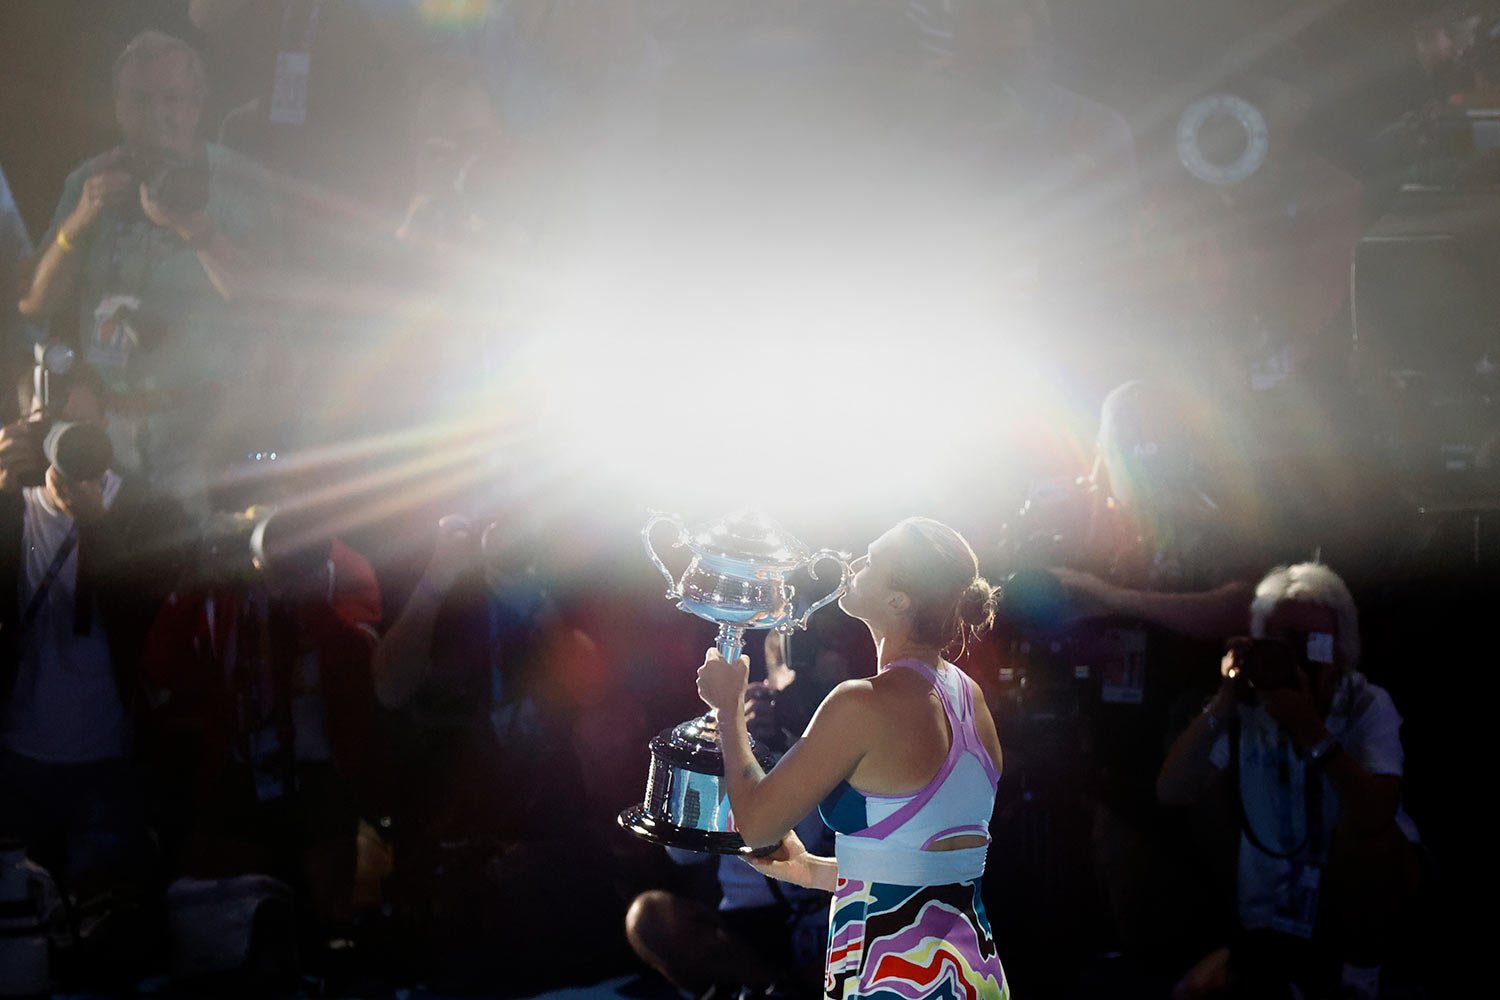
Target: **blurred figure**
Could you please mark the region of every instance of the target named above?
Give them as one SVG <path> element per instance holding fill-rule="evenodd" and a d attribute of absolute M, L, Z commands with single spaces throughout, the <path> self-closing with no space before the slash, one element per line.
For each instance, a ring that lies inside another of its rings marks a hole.
<path fill-rule="evenodd" d="M 467 518 L 451 514 L 439 522 L 435 548 L 424 574 L 380 643 L 374 661 L 376 693 L 384 706 L 395 711 L 405 777 L 393 790 L 398 912 L 420 976 L 437 977 L 454 989 L 486 988 L 498 981 L 517 991 L 557 984 L 556 969 L 525 961 L 538 955 L 573 954 L 568 976 L 586 976 L 611 955 L 605 947 L 576 948 L 578 940 L 617 940 L 621 906 L 609 887 L 600 837 L 616 833 L 593 826 L 597 816 L 580 768 L 574 730 L 578 689 L 599 673 L 600 646 L 576 623 L 557 588 L 556 567 L 534 533 L 500 520 L 479 534 Z"/>
<path fill-rule="evenodd" d="M 1376 213 L 1395 202 L 1403 186 L 1410 184 L 1447 188 L 1488 188 L 1500 174 L 1495 155 L 1496 143 L 1486 113 L 1500 106 L 1500 11 L 1480 2 L 1443 4 L 1412 20 L 1406 36 L 1405 74 L 1397 95 L 1399 115 L 1368 136 L 1359 164 L 1373 191 Z"/>
<path fill-rule="evenodd" d="M 0 438 L 0 621 L 0 830 L 21 840 L 31 858 L 54 872 L 71 905 L 79 937 L 69 974 L 105 977 L 138 975 L 158 953 L 152 899 L 156 856 L 147 827 L 137 756 L 137 726 L 146 703 L 141 670 L 146 628 L 178 571 L 176 535 L 182 526 L 174 507 L 113 470 L 98 386 L 86 376 L 55 387 L 58 408 L 47 425 L 8 426 Z M 39 485 L 31 485 L 34 470 L 45 470 Z M 114 981 L 116 988 L 134 983 L 127 978 Z"/>
<path fill-rule="evenodd" d="M 24 275 L 31 262 L 32 252 L 31 240 L 14 200 L 3 170 L 0 168 L 0 286 L 4 297 L 0 299 L 0 384 L 11 385 L 10 374 L 26 363 L 26 352 L 36 337 L 10 299 L 11 290 L 21 293 Z M 0 423 L 19 416 L 9 398 L 0 402 Z"/>
<path fill-rule="evenodd" d="M 207 87 L 202 62 L 186 42 L 150 30 L 133 39 L 114 66 L 115 113 L 124 144 L 89 161 L 69 175 L 33 276 L 19 301 L 23 316 L 55 319 L 54 336 L 79 345 L 81 358 L 100 372 L 108 388 L 131 402 L 112 411 L 110 425 L 120 469 L 142 475 L 149 485 L 184 493 L 202 491 L 204 445 L 215 429 L 241 418 L 231 386 L 265 403 L 264 387 L 255 383 L 255 360 L 266 353 L 271 338 L 264 309 L 253 309 L 268 291 L 270 268 L 279 248 L 278 214 L 263 173 L 242 157 L 196 136 Z M 77 300 L 77 327 L 57 317 L 60 309 Z"/>
<path fill-rule="evenodd" d="M 949 6 L 951 52 L 939 56 L 937 62 L 973 84 L 1001 89 L 1015 98 L 1030 124 L 1073 168 L 1061 178 L 1076 197 L 1089 196 L 1088 214 L 1100 225 L 1131 225 L 1140 190 L 1134 138 L 1122 115 L 1108 106 L 1065 88 L 1053 79 L 1053 35 L 1049 0 L 958 0 L 948 5 L 925 0 L 915 0 L 909 5 L 930 47 L 937 29 L 929 15 L 918 15 L 922 9 Z"/>
<path fill-rule="evenodd" d="M 1354 431 L 1348 364 L 1353 345 L 1349 300 L 1352 255 L 1364 229 L 1364 195 L 1360 181 L 1322 155 L 1307 126 L 1316 101 L 1302 53 L 1283 38 L 1261 35 L 1247 39 L 1224 57 L 1225 78 L 1206 90 L 1240 99 L 1255 108 L 1264 128 L 1265 154 L 1256 167 L 1250 130 L 1221 113 L 1177 138 L 1181 157 L 1196 150 L 1218 171 L 1210 181 L 1182 175 L 1180 183 L 1154 197 L 1140 239 L 1145 271 L 1141 299 L 1158 331 L 1143 347 L 1141 364 L 1182 373 L 1182 383 L 1197 385 L 1231 415 L 1228 422 L 1244 432 L 1237 444 L 1270 473 L 1279 465 L 1296 471 L 1283 479 L 1289 490 L 1322 492 L 1313 507 L 1339 506 L 1344 437 Z M 1251 173 L 1237 181 L 1227 167 L 1242 160 Z"/>
<path fill-rule="evenodd" d="M 371 564 L 332 534 L 325 509 L 287 506 L 218 513 L 207 521 L 191 572 L 151 625 L 146 665 L 161 759 L 157 762 L 170 794 L 163 826 L 177 880 L 168 902 L 184 906 L 237 911 L 235 895 L 245 876 L 268 876 L 292 889 L 303 959 L 320 972 L 330 958 L 330 943 L 349 936 L 353 915 L 357 832 L 361 815 L 379 816 L 388 773 L 371 676 L 371 660 L 381 615 L 380 591 Z M 179 973 L 291 974 L 289 942 L 265 940 L 266 968 L 240 969 L 243 954 L 223 965 L 223 954 L 192 954 L 179 933 L 174 955 Z"/>
<path fill-rule="evenodd" d="M 310 212 L 320 227 L 336 228 L 343 234 L 370 224 L 369 214 L 388 215 L 400 193 L 400 172 L 392 168 L 391 113 L 404 99 L 407 66 L 419 46 L 414 13 L 403 3 L 331 2 L 324 0 L 189 0 L 188 11 L 194 25 L 204 33 L 208 68 L 219 90 L 213 123 L 221 143 L 252 158 L 278 174 L 297 204 L 296 221 Z M 334 234 L 307 232 L 305 227 L 296 230 L 300 250 L 315 250 Z M 304 239 L 321 241 L 309 247 Z"/>
<path fill-rule="evenodd" d="M 1401 806 L 1401 718 L 1387 693 L 1358 672 L 1360 646 L 1357 608 L 1342 580 L 1324 565 L 1305 563 L 1275 569 L 1258 584 L 1251 608 L 1251 640 L 1234 642 L 1224 661 L 1224 680 L 1204 710 L 1172 745 L 1156 783 L 1163 802 L 1184 803 L 1203 795 L 1211 784 L 1226 779 L 1241 814 L 1238 877 L 1239 931 L 1233 943 L 1202 960 L 1180 980 L 1174 996 L 1294 996 L 1293 982 L 1312 995 L 1330 995 L 1371 1000 L 1379 995 L 1380 964 L 1390 955 L 1421 878 L 1416 828 Z"/>
<path fill-rule="evenodd" d="M 1094 877 L 1072 883 L 1102 893 L 1110 938 L 1134 961 L 1162 961 L 1191 932 L 1188 904 L 1204 887 L 1184 880 L 1177 825 L 1158 805 L 1153 784 L 1178 714 L 1206 694 L 1220 642 L 1244 631 L 1256 564 L 1264 565 L 1266 538 L 1242 497 L 1250 492 L 1223 453 L 1213 410 L 1198 397 L 1158 382 L 1130 381 L 1110 392 L 1101 408 L 1094 470 L 1047 503 L 1027 505 L 1006 554 L 1018 571 L 1004 587 L 997 622 L 1010 639 L 1007 664 L 1028 679 L 1012 698 L 1022 714 L 1012 725 L 1034 725 L 1034 743 L 1057 739 L 1064 754 L 1017 759 L 1023 788 L 1029 779 L 1059 826 L 1083 827 L 1073 838 L 1090 851 Z"/>
<path fill-rule="evenodd" d="M 782 885 L 758 872 L 738 856 L 717 857 L 717 882 L 722 894 L 715 909 L 684 895 L 654 889 L 637 896 L 626 915 L 626 934 L 636 953 L 678 988 L 694 996 L 725 997 L 747 987 L 756 995 L 812 996 L 820 991 L 829 894 L 797 885 Z M 779 758 L 788 748 L 811 716 L 795 706 L 818 703 L 835 684 L 852 676 L 839 649 L 820 645 L 812 670 L 794 671 L 785 663 L 785 637 L 773 630 L 765 638 L 766 678 L 747 688 L 746 722 L 752 737 Z M 815 811 L 793 828 L 800 840 L 819 853 L 832 853 L 833 836 Z M 676 848 L 666 848 L 678 864 L 708 863 L 716 857 Z M 800 698 L 789 690 L 801 684 Z"/>
<path fill-rule="evenodd" d="M 651 126 L 654 87 L 663 56 L 647 30 L 640 0 L 515 0 L 478 4 L 483 13 L 458 27 L 469 55 L 483 67 L 485 85 L 497 105 L 505 131 L 547 148 L 580 151 L 592 144 L 607 144 Z"/>
<path fill-rule="evenodd" d="M 406 243 L 493 244 L 497 239 L 503 241 L 509 222 L 523 218 L 523 196 L 507 189 L 507 174 L 514 172 L 516 146 L 507 137 L 490 96 L 476 71 L 453 67 L 427 77 L 418 90 L 410 129 L 414 162 L 413 189 L 396 238 Z"/>

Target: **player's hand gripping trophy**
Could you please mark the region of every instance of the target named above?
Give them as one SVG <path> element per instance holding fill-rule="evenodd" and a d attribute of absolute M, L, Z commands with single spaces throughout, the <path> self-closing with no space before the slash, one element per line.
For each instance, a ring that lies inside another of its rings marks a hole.
<path fill-rule="evenodd" d="M 668 582 L 667 598 L 678 601 L 678 608 L 717 624 L 716 648 L 730 664 L 738 661 L 744 646 L 744 632 L 749 629 L 775 629 L 787 634 L 806 627 L 810 615 L 843 595 L 852 575 L 847 554 L 825 549 L 814 552 L 762 514 L 744 511 L 707 526 L 689 530 L 677 516 L 654 512 L 641 533 L 648 557 Z M 652 756 L 644 801 L 621 812 L 619 822 L 625 829 L 653 842 L 711 853 L 751 853 L 733 827 L 718 736 L 716 713 L 712 711 L 662 732 L 649 743 Z M 794 604 L 795 589 L 786 578 L 804 566 L 816 581 L 816 564 L 829 559 L 838 563 L 842 574 L 837 588 L 796 616 Z M 678 529 L 674 547 L 687 547 L 693 556 L 680 580 L 674 578 L 651 545 L 651 530 L 664 521 Z"/>

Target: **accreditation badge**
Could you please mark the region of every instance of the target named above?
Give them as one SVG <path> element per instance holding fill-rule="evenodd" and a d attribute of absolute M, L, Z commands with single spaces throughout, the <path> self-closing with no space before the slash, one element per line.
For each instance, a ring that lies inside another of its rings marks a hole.
<path fill-rule="evenodd" d="M 1146 681 L 1146 661 L 1148 638 L 1145 628 L 1120 627 L 1107 629 L 1101 636 L 1097 648 L 1101 684 L 1100 697 L 1105 703 L 1126 704 L 1141 704 L 1144 700 Z"/>
<path fill-rule="evenodd" d="M 308 87 L 311 65 L 311 54 L 306 51 L 282 51 L 277 54 L 276 70 L 269 111 L 269 119 L 272 124 L 301 125 L 306 123 L 308 104 Z"/>
<path fill-rule="evenodd" d="M 1316 923 L 1322 871 L 1321 866 L 1309 861 L 1294 861 L 1285 884 L 1281 888 L 1270 923 L 1272 929 L 1303 939 L 1310 939 L 1313 935 Z"/>

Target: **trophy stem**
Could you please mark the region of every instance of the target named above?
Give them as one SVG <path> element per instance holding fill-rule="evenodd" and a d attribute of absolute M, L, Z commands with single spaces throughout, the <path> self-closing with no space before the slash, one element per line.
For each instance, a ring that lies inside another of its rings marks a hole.
<path fill-rule="evenodd" d="M 716 638 L 716 648 L 728 663 L 735 664 L 743 652 L 745 627 L 721 623 Z M 717 739 L 717 724 L 718 714 L 717 709 L 709 709 L 701 718 L 700 724 Z"/>
<path fill-rule="evenodd" d="M 744 627 L 742 626 L 721 623 L 716 637 L 716 647 L 725 660 L 736 665 L 744 649 Z"/>

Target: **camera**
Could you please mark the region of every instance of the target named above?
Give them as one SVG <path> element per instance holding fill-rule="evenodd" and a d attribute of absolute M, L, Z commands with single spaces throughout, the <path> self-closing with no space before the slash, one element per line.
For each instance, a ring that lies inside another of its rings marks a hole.
<path fill-rule="evenodd" d="M 215 511 L 209 514 L 201 527 L 194 564 L 198 583 L 211 586 L 223 586 L 254 583 L 260 576 L 255 557 L 257 552 L 256 534 L 274 513 L 274 509 L 252 506 L 243 510 Z"/>
<path fill-rule="evenodd" d="M 210 172 L 207 162 L 201 155 L 188 157 L 177 155 L 169 155 L 159 160 L 151 160 L 126 150 L 121 150 L 115 159 L 115 168 L 128 173 L 136 184 L 144 184 L 152 200 L 175 215 L 189 215 L 205 210 L 210 200 Z M 132 197 L 126 204 L 138 204 Z"/>
<path fill-rule="evenodd" d="M 260 582 L 270 575 L 285 579 L 305 578 L 325 569 L 331 554 L 332 538 L 320 524 L 295 511 L 266 505 L 252 505 L 240 510 L 223 510 L 212 512 L 202 524 L 194 562 L 197 582 L 204 586 L 249 586 Z"/>
<path fill-rule="evenodd" d="M 36 362 L 31 380 L 34 405 L 32 417 L 8 425 L 5 430 L 6 438 L 25 442 L 23 447 L 35 457 L 23 468 L 11 472 L 22 486 L 40 486 L 46 479 L 46 468 L 55 458 L 55 441 L 50 452 L 45 446 L 60 408 L 68 397 L 68 379 L 77 364 L 77 356 L 72 348 L 55 340 L 46 340 L 33 347 L 33 357 Z M 74 456 L 76 438 L 68 438 L 71 443 L 62 450 L 68 456 Z M 96 464 L 87 459 L 82 463 L 86 469 Z M 107 469 L 111 458 L 107 456 L 104 461 Z M 57 472 L 67 472 L 61 468 Z"/>
<path fill-rule="evenodd" d="M 1231 640 L 1229 646 L 1233 661 L 1232 671 L 1236 696 L 1242 703 L 1253 703 L 1256 692 L 1286 689 L 1296 687 L 1298 664 L 1292 646 L 1284 640 L 1277 639 L 1240 637 Z"/>
<path fill-rule="evenodd" d="M 1234 638 L 1229 641 L 1229 651 L 1232 657 L 1231 675 L 1234 679 L 1236 696 L 1241 702 L 1253 703 L 1255 692 L 1286 689 L 1298 686 L 1298 668 L 1312 678 L 1335 662 L 1335 643 L 1333 634 L 1328 632 L 1296 633 L 1286 638 Z"/>

